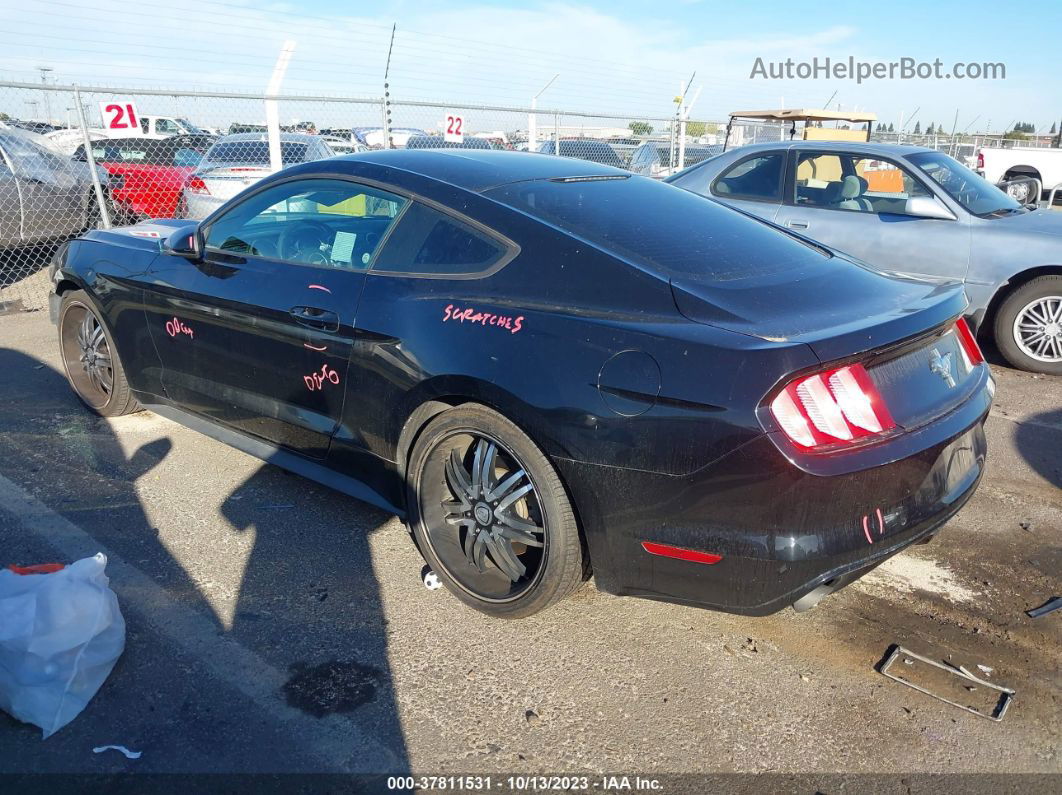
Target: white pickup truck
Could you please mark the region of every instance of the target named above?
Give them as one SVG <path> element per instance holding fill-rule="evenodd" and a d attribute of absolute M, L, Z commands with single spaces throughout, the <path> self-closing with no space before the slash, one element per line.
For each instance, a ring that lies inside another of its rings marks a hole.
<path fill-rule="evenodd" d="M 992 184 L 1023 178 L 1032 177 L 1039 180 L 1044 191 L 1050 191 L 1053 187 L 1062 183 L 1062 149 L 1051 148 L 1016 147 L 1012 148 L 983 147 L 977 151 L 976 171 Z M 1027 195 L 1018 195 L 1022 188 L 1032 183 L 1018 183 L 1008 192 L 1019 201 L 1032 201 L 1040 198 Z"/>

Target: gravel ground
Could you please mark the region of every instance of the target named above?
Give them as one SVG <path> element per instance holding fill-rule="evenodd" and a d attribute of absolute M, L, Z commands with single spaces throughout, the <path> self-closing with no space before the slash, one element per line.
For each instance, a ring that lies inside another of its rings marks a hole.
<path fill-rule="evenodd" d="M 107 422 L 82 410 L 65 383 L 46 313 L 0 316 L 0 564 L 69 560 L 103 550 L 128 624 L 127 649 L 103 688 L 76 720 L 44 743 L 36 729 L 0 714 L 0 773 L 415 771 L 419 773 L 706 772 L 1062 772 L 1060 727 L 1062 612 L 1032 621 L 1023 612 L 1062 592 L 1062 380 L 996 367 L 997 402 L 987 427 L 991 452 L 987 474 L 975 498 L 931 544 L 910 549 L 864 580 L 830 597 L 809 613 L 749 618 L 602 594 L 590 582 L 566 603 L 518 623 L 490 620 L 420 583 L 421 561 L 397 519 L 145 412 Z M 892 642 L 962 665 L 1018 691 L 1002 723 L 981 719 L 890 681 L 873 670 Z M 137 761 L 91 749 L 111 742 L 144 752 Z"/>

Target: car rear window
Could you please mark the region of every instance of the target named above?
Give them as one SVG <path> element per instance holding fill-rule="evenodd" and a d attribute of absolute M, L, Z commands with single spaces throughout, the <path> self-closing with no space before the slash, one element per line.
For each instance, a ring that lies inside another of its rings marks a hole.
<path fill-rule="evenodd" d="M 813 258 L 817 261 L 830 254 L 801 243 L 784 232 L 696 194 L 643 177 L 631 177 L 572 180 L 542 180 L 509 184 L 486 192 L 486 196 L 552 224 L 611 252 L 670 275 L 724 281 L 784 272 Z"/>
<path fill-rule="evenodd" d="M 264 141 L 231 141 L 216 144 L 209 150 L 206 160 L 213 163 L 231 163 L 268 165 L 270 162 L 268 142 Z M 281 148 L 282 163 L 289 164 L 304 162 L 306 159 L 308 144 L 281 141 Z"/>

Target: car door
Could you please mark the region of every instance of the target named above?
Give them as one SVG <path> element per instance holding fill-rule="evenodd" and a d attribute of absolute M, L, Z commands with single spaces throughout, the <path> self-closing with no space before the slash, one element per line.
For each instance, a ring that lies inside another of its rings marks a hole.
<path fill-rule="evenodd" d="M 926 183 L 897 161 L 869 153 L 793 150 L 790 169 L 793 176 L 786 184 L 786 199 L 777 218 L 779 223 L 881 269 L 913 274 L 964 279 L 969 265 L 971 232 L 965 217 L 956 216 Z M 947 219 L 922 217 L 907 213 L 908 198 L 926 197 L 935 201 L 953 217 Z"/>
<path fill-rule="evenodd" d="M 356 399 L 348 400 L 342 427 L 358 429 L 359 433 L 340 440 L 338 436 L 331 452 L 331 463 L 338 468 L 367 472 L 374 462 L 394 459 L 394 443 L 400 430 L 393 422 L 405 413 L 397 410 L 429 377 L 454 371 L 479 373 L 496 365 L 498 359 L 484 356 L 482 348 L 473 343 L 456 349 L 448 344 L 439 324 L 446 322 L 491 325 L 490 333 L 511 334 L 520 331 L 520 313 L 476 314 L 472 307 L 484 305 L 468 296 L 477 294 L 477 280 L 498 270 L 518 253 L 518 246 L 476 223 L 418 199 L 412 202 L 374 260 L 359 309 L 357 323 L 359 342 L 353 352 L 349 382 L 357 387 Z M 394 489 L 395 481 L 386 477 L 372 484 L 393 501 L 403 499 Z"/>
<path fill-rule="evenodd" d="M 782 199 L 787 158 L 785 149 L 753 152 L 726 167 L 699 192 L 706 194 L 758 216 L 774 221 Z"/>
<path fill-rule="evenodd" d="M 407 200 L 348 179 L 300 177 L 270 184 L 227 207 L 199 231 L 205 251 L 200 262 L 162 254 L 145 283 L 147 321 L 162 363 L 162 382 L 168 398 L 179 406 L 217 422 L 315 458 L 324 458 L 340 419 L 345 395 L 349 394 L 348 363 L 355 340 L 355 318 L 368 263 Z"/>

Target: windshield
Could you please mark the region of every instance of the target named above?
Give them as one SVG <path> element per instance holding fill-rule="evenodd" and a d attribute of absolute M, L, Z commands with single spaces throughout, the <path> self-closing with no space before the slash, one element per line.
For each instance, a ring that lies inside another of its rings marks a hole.
<path fill-rule="evenodd" d="M 189 133 L 196 134 L 206 134 L 205 131 L 183 118 L 178 118 L 177 122 L 183 126 Z"/>
<path fill-rule="evenodd" d="M 908 159 L 914 164 L 956 201 L 972 214 L 982 216 L 1020 212 L 1023 206 L 1000 190 L 949 156 L 938 152 L 924 152 L 909 155 Z"/>

